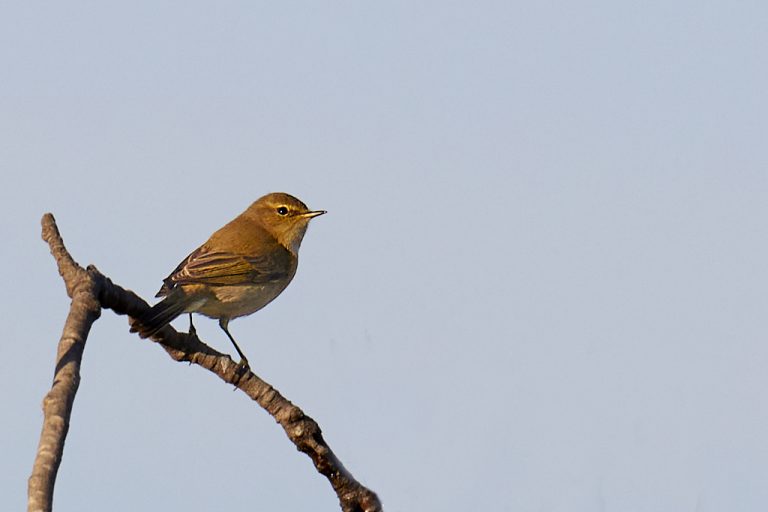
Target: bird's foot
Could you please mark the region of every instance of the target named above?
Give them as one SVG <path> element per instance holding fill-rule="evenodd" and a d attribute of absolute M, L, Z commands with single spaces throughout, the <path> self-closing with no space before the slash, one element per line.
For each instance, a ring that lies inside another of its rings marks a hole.
<path fill-rule="evenodd" d="M 233 382 L 236 389 L 240 382 L 240 381 L 244 375 L 250 371 L 250 367 L 247 358 L 242 358 L 238 364 L 235 370 L 235 378 Z"/>

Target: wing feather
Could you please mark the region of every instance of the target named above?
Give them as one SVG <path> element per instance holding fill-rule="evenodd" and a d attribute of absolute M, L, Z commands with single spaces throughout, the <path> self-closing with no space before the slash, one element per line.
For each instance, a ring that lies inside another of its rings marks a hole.
<path fill-rule="evenodd" d="M 166 295 L 169 291 L 179 285 L 190 284 L 203 284 L 217 286 L 222 286 L 252 284 L 265 284 L 288 276 L 290 272 L 290 255 L 285 251 L 276 251 L 268 256 L 259 256 L 253 257 L 223 251 L 207 252 L 201 247 L 192 253 L 166 278 L 158 296 Z"/>

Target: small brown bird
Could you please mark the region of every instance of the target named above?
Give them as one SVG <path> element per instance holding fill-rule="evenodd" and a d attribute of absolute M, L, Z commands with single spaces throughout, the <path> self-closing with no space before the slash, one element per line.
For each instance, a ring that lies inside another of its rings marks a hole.
<path fill-rule="evenodd" d="M 195 334 L 191 313 L 195 312 L 219 320 L 219 324 L 233 344 L 241 359 L 240 366 L 248 367 L 247 359 L 228 330 L 230 319 L 252 314 L 265 306 L 279 295 L 291 281 L 297 269 L 299 248 L 311 219 L 327 212 L 320 210 L 312 211 L 299 199 L 284 193 L 272 193 L 262 197 L 249 206 L 243 213 L 217 231 L 201 246 L 186 257 L 165 280 L 156 297 L 166 297 L 134 321 L 130 329 L 144 338 L 151 336 L 181 314 L 190 313 L 190 333 Z"/>

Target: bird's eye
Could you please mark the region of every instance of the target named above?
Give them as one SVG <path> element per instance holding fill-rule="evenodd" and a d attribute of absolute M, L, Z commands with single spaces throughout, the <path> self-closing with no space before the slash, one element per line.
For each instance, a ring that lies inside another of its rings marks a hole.
<path fill-rule="evenodd" d="M 280 206 L 282 207 L 278 207 L 277 210 L 276 210 L 279 215 L 284 216 L 288 214 L 288 208 L 284 206 Z"/>

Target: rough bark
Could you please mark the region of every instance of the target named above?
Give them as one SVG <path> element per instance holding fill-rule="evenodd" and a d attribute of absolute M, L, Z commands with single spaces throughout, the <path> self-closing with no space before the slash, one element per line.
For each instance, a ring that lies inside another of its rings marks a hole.
<path fill-rule="evenodd" d="M 44 420 L 38 449 L 28 487 L 28 511 L 51 511 L 53 506 L 53 493 L 57 471 L 61 460 L 73 404 L 80 380 L 79 368 L 85 344 L 91 325 L 100 315 L 102 309 L 110 309 L 118 314 L 136 318 L 149 308 L 148 304 L 134 293 L 115 284 L 93 266 L 84 269 L 77 264 L 67 251 L 52 215 L 47 213 L 42 220 L 42 234 L 56 261 L 72 303 L 59 344 L 53 384 L 43 403 Z M 269 384 L 250 371 L 241 376 L 238 372 L 238 365 L 227 355 L 217 352 L 194 336 L 178 332 L 167 325 L 151 339 L 159 344 L 175 361 L 186 361 L 206 369 L 215 374 L 225 382 L 235 386 L 266 410 L 282 427 L 297 449 L 308 455 L 319 472 L 328 478 L 344 512 L 373 512 L 382 510 L 381 503 L 375 493 L 362 485 L 349 473 L 324 440 L 319 425 Z"/>

